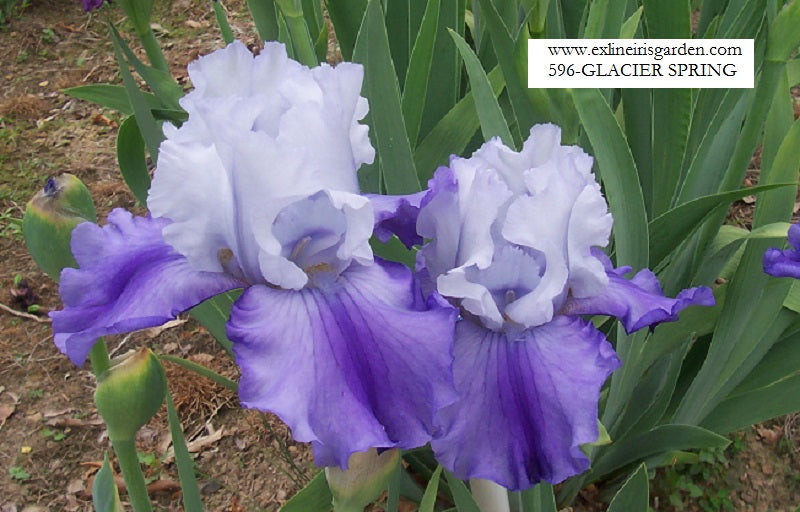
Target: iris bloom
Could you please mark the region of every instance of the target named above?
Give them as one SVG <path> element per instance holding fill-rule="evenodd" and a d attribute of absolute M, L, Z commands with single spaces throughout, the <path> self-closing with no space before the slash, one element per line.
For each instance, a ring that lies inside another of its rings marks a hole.
<path fill-rule="evenodd" d="M 560 146 L 560 129 L 552 125 L 534 126 L 521 152 L 512 151 L 495 138 L 481 147 L 470 159 L 452 157 L 449 168 L 438 168 L 421 203 L 416 224 L 418 234 L 430 241 L 418 253 L 423 289 L 441 294 L 458 308 L 462 319 L 455 325 L 454 374 L 459 400 L 442 411 L 444 435 L 433 440 L 432 446 L 439 462 L 460 477 L 490 479 L 509 489 L 527 489 L 541 480 L 556 483 L 588 469 L 589 462 L 579 446 L 598 440 L 597 409 L 601 385 L 620 363 L 606 337 L 581 315 L 602 314 L 618 317 L 628 332 L 677 318 L 677 312 L 690 304 L 713 305 L 713 296 L 708 288 L 685 289 L 676 299 L 665 298 L 653 273 L 644 269 L 628 280 L 624 276 L 631 268 L 615 268 L 599 248 L 608 244 L 613 219 L 591 171 L 592 158 L 577 147 Z M 406 210 L 421 198 L 409 197 Z"/>
<path fill-rule="evenodd" d="M 349 454 L 373 447 L 416 447 L 430 441 L 436 411 L 456 399 L 452 381 L 452 332 L 455 313 L 446 305 L 424 302 L 413 286 L 411 272 L 404 266 L 374 259 L 369 243 L 375 217 L 371 200 L 359 194 L 356 169 L 374 158 L 367 127 L 358 123 L 368 112 L 368 102 L 361 96 L 362 66 L 346 63 L 309 69 L 287 58 L 284 46 L 270 42 L 256 58 L 239 42 L 190 64 L 188 69 L 195 89 L 180 102 L 190 117 L 181 127 L 167 126 L 147 204 L 152 216 L 135 217 L 123 210 L 112 211 L 104 228 L 86 222 L 75 229 L 71 245 L 80 269 L 64 269 L 60 287 L 65 309 L 51 313 L 57 346 L 79 365 L 83 362 L 97 337 L 158 325 L 214 295 L 239 287 L 245 290 L 233 306 L 227 328 L 241 372 L 239 391 L 242 405 L 276 413 L 289 425 L 296 440 L 312 442 L 318 464 L 346 466 Z"/>
<path fill-rule="evenodd" d="M 765 273 L 778 277 L 792 277 L 800 279 L 800 224 L 794 224 L 789 228 L 788 235 L 788 241 L 791 248 L 783 251 L 779 249 L 775 248 L 768 249 L 763 256 L 763 268 Z"/>

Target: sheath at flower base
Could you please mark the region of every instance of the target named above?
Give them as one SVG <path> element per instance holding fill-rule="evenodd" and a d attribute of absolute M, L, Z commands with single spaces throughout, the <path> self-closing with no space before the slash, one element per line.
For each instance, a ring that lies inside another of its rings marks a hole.
<path fill-rule="evenodd" d="M 775 248 L 768 249 L 763 256 L 763 268 L 765 273 L 777 277 L 792 277 L 800 280 L 800 224 L 793 224 L 788 231 L 788 241 L 791 247 L 790 249 L 782 250 Z"/>
<path fill-rule="evenodd" d="M 528 488 L 543 480 L 554 484 L 586 470 L 590 463 L 579 447 L 598 439 L 597 412 L 600 389 L 606 379 L 620 364 L 609 341 L 580 315 L 605 314 L 620 318 L 627 332 L 677 318 L 677 312 L 690 304 L 713 305 L 713 296 L 708 288 L 685 289 L 676 299 L 664 298 L 654 274 L 644 269 L 628 281 L 623 276 L 630 268 L 615 269 L 599 248 L 607 245 L 613 222 L 592 171 L 592 158 L 577 147 L 560 146 L 560 129 L 552 125 L 535 125 L 521 152 L 516 153 L 494 138 L 467 159 L 452 157 L 449 167 L 438 168 L 417 216 L 417 232 L 430 242 L 420 250 L 418 263 L 423 289 L 435 289 L 459 309 L 463 319 L 456 324 L 454 375 L 460 399 L 441 413 L 444 434 L 431 443 L 440 463 L 462 479 L 488 479 L 514 491 Z"/>
<path fill-rule="evenodd" d="M 309 69 L 287 58 L 283 45 L 270 42 L 256 58 L 237 42 L 188 66 L 195 89 L 181 101 L 190 118 L 182 127 L 167 126 L 147 204 L 153 217 L 134 217 L 122 210 L 112 211 L 104 228 L 86 222 L 75 230 L 71 245 L 80 268 L 64 270 L 60 288 L 65 308 L 52 314 L 56 345 L 76 363 L 81 364 L 98 336 L 158 325 L 215 294 L 238 287 L 245 290 L 232 309 L 227 328 L 241 372 L 239 391 L 243 406 L 275 412 L 289 425 L 296 440 L 312 442 L 318 464 L 346 466 L 350 454 L 372 448 L 412 448 L 430 442 L 436 411 L 456 400 L 452 380 L 452 331 L 456 313 L 445 304 L 427 303 L 415 294 L 411 272 L 401 265 L 374 260 L 368 241 L 373 231 L 374 214 L 370 201 L 358 193 L 356 168 L 374 158 L 366 127 L 358 123 L 369 109 L 361 95 L 362 66 L 346 63 Z"/>

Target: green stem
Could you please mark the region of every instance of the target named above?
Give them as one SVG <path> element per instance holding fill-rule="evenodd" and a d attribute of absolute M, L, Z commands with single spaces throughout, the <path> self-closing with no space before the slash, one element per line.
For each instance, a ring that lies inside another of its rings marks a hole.
<path fill-rule="evenodd" d="M 303 64 L 309 67 L 314 67 L 319 65 L 312 40 L 305 21 L 302 10 L 297 8 L 291 0 L 278 0 L 277 4 L 283 16 L 290 35 L 296 58 Z"/>
<path fill-rule="evenodd" d="M 220 29 L 223 39 L 226 44 L 229 44 L 233 42 L 234 38 L 232 31 L 227 19 L 227 15 L 224 8 L 219 1 L 212 1 L 212 5 L 218 25 Z"/>
<path fill-rule="evenodd" d="M 94 345 L 89 354 L 94 375 L 98 377 L 110 367 L 110 361 L 106 345 L 103 339 L 99 338 Z"/>
<path fill-rule="evenodd" d="M 154 34 L 151 28 L 148 27 L 145 31 L 137 33 L 139 38 L 146 53 L 149 61 L 152 67 L 169 73 L 169 67 L 159 43 Z"/>
<path fill-rule="evenodd" d="M 112 440 L 112 444 L 116 453 L 126 486 L 129 499 L 133 508 L 134 512 L 152 512 L 152 507 L 147 492 L 144 477 L 142 473 L 135 446 L 135 442 L 132 440 Z"/>

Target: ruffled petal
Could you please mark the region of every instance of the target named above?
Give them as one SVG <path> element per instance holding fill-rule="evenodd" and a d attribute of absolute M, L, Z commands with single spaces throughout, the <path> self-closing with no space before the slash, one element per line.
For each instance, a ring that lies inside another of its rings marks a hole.
<path fill-rule="evenodd" d="M 375 217 L 374 233 L 380 241 L 386 243 L 393 235 L 397 235 L 400 240 L 409 248 L 423 242 L 423 238 L 417 233 L 416 226 L 420 205 L 423 199 L 429 192 L 428 189 L 414 194 L 389 196 L 374 194 L 367 195 L 373 206 Z"/>
<path fill-rule="evenodd" d="M 457 259 L 461 220 L 459 211 L 458 188 L 458 183 L 452 170 L 446 167 L 439 167 L 428 183 L 430 193 L 423 198 L 416 226 L 419 235 L 430 240 L 419 253 L 432 280 L 445 272 L 458 266 Z"/>
<path fill-rule="evenodd" d="M 191 268 L 186 259 L 164 242 L 161 231 L 169 222 L 163 219 L 134 217 L 127 211 L 116 209 L 108 215 L 108 224 L 102 228 L 92 223 L 81 223 L 73 232 L 71 247 L 79 269 L 66 268 L 61 273 L 60 292 L 65 308 L 51 313 L 56 345 L 76 364 L 81 365 L 98 337 L 160 325 L 182 312 L 219 293 L 243 286 L 240 282 L 224 274 L 197 271 Z"/>
<path fill-rule="evenodd" d="M 590 462 L 580 449 L 580 445 L 598 440 L 597 407 L 601 386 L 619 363 L 614 351 L 603 335 L 588 323 L 576 318 L 556 317 L 552 322 L 523 332 L 517 339 L 509 339 L 506 334 L 488 330 L 467 319 L 456 324 L 454 373 L 460 400 L 442 411 L 444 435 L 431 443 L 438 461 L 461 479 L 480 478 L 492 480 L 511 490 L 527 489 L 543 479 L 554 484 L 586 470 Z"/>
<path fill-rule="evenodd" d="M 595 314 L 614 316 L 620 319 L 626 331 L 630 333 L 647 326 L 654 326 L 658 323 L 676 321 L 680 311 L 691 305 L 713 306 L 715 302 L 711 289 L 702 286 L 683 290 L 674 299 L 664 296 L 656 276 L 648 269 L 640 270 L 630 281 L 622 276 L 630 271 L 630 267 L 613 268 L 607 257 L 596 250 L 597 257 L 604 263 L 609 280 L 608 285 L 602 293 L 591 297 L 583 298 L 570 297 L 561 309 L 560 314 L 572 315 Z"/>
<path fill-rule="evenodd" d="M 294 248 L 282 246 L 272 229 L 281 210 L 323 190 L 343 209 L 348 224 L 335 266 L 347 267 L 351 258 L 372 260 L 368 240 L 372 233 L 373 215 L 365 199 L 358 197 L 357 168 L 375 157 L 366 126 L 358 123 L 368 112 L 367 100 L 360 96 L 363 68 L 356 64 L 342 64 L 334 68 L 326 64 L 310 69 L 288 58 L 284 45 L 269 42 L 256 58 L 239 42 L 199 59 L 188 68 L 196 88 L 181 100 L 190 118 L 178 128 L 168 125 L 164 128 L 166 138 L 159 149 L 159 162 L 148 197 L 148 207 L 154 216 L 172 220 L 164 232 L 165 240 L 200 270 L 232 273 L 250 283 L 269 283 L 280 287 L 300 289 L 307 283 L 304 273 L 285 255 Z M 223 268 L 217 255 L 222 251 L 229 255 Z M 325 226 L 327 232 L 336 226 Z"/>
<path fill-rule="evenodd" d="M 767 249 L 763 257 L 763 268 L 765 273 L 777 277 L 791 277 L 800 279 L 800 224 L 795 224 L 790 227 L 788 233 L 788 240 L 792 248 L 784 251 L 776 248 Z"/>
<path fill-rule="evenodd" d="M 482 269 L 489 266 L 494 254 L 498 215 L 507 205 L 512 193 L 501 178 L 491 170 L 473 170 L 469 160 L 452 157 L 451 168 L 440 167 L 429 182 L 430 192 L 423 200 L 417 224 L 419 235 L 432 240 L 422 250 L 427 267 L 433 276 L 438 276 L 453 268 L 474 265 Z"/>
<path fill-rule="evenodd" d="M 244 406 L 277 413 L 290 427 L 296 440 L 313 443 L 317 464 L 345 466 L 351 453 L 374 447 L 411 448 L 426 444 L 433 437 L 435 412 L 454 401 L 456 397 L 452 382 L 452 335 L 455 309 L 432 300 L 423 309 L 414 295 L 410 271 L 401 265 L 382 262 L 367 266 L 353 265 L 327 288 L 308 288 L 298 291 L 284 290 L 258 285 L 247 289 L 233 307 L 227 330 L 242 373 L 239 388 L 240 400 Z"/>

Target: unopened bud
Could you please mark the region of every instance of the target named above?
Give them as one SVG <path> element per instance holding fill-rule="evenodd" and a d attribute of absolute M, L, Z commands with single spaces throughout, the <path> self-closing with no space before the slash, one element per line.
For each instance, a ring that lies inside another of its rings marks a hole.
<path fill-rule="evenodd" d="M 163 402 L 166 390 L 166 378 L 160 362 L 153 352 L 145 348 L 112 360 L 110 368 L 99 376 L 94 398 L 97 408 L 107 426 L 111 442 L 133 440 L 137 431 L 153 417 Z"/>
<path fill-rule="evenodd" d="M 85 221 L 96 222 L 96 214 L 93 202 L 88 190 L 78 178 L 70 174 L 63 174 L 57 177 L 48 179 L 46 185 L 27 204 L 22 226 L 27 248 L 40 268 L 58 282 L 62 268 L 77 266 L 70 248 L 71 233 L 75 226 Z"/>

